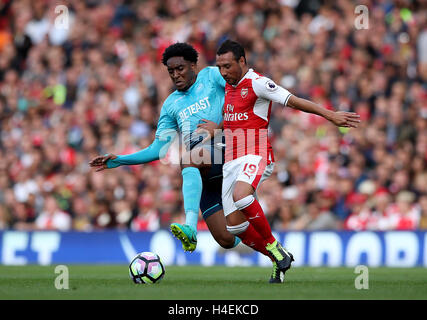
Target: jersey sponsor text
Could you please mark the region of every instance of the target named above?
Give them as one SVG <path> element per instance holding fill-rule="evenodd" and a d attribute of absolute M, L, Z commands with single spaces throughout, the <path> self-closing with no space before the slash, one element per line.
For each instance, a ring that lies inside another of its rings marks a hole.
<path fill-rule="evenodd" d="M 187 119 L 192 115 L 197 113 L 202 110 L 207 109 L 205 108 L 210 107 L 209 99 L 210 98 L 206 97 L 187 107 L 180 112 L 179 111 L 179 116 L 182 122 L 183 121 Z"/>

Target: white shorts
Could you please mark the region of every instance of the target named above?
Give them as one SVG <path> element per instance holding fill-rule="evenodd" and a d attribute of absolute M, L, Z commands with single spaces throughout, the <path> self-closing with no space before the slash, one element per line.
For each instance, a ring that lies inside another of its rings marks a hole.
<path fill-rule="evenodd" d="M 258 155 L 245 155 L 224 164 L 223 170 L 222 198 L 224 215 L 226 216 L 237 210 L 238 210 L 234 203 L 233 194 L 234 188 L 236 181 L 240 181 L 245 182 L 253 186 L 255 192 L 262 181 L 266 179 L 272 174 L 274 167 L 274 163 L 272 162 L 267 165 L 267 160 Z"/>

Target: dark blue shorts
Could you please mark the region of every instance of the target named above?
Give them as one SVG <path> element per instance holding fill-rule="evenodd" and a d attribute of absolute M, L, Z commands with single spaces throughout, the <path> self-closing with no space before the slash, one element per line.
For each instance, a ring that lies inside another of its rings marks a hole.
<path fill-rule="evenodd" d="M 203 186 L 201 198 L 200 203 L 200 207 L 202 215 L 205 220 L 214 213 L 223 209 L 222 202 L 222 175 L 210 180 L 203 180 Z"/>
<path fill-rule="evenodd" d="M 205 220 L 214 213 L 223 209 L 222 202 L 222 182 L 223 178 L 222 171 L 224 160 L 225 140 L 222 136 L 221 140 L 214 139 L 209 142 L 202 145 L 201 147 L 209 148 L 211 156 L 211 167 L 207 175 L 208 176 L 202 176 L 203 187 L 201 196 L 200 207 L 203 217 Z"/>

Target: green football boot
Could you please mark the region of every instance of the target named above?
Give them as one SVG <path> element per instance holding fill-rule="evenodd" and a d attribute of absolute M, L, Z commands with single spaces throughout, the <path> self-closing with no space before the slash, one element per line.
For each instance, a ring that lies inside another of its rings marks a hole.
<path fill-rule="evenodd" d="M 294 260 L 293 255 L 285 249 L 284 249 L 280 243 L 276 240 L 271 244 L 267 244 L 266 249 L 270 254 L 273 258 L 277 264 L 277 268 L 284 274 L 291 266 L 291 265 Z"/>
<path fill-rule="evenodd" d="M 196 232 L 191 226 L 184 224 L 172 223 L 170 227 L 170 229 L 173 235 L 182 242 L 182 244 L 184 251 L 187 251 L 192 252 L 196 249 L 197 243 L 197 239 Z"/>

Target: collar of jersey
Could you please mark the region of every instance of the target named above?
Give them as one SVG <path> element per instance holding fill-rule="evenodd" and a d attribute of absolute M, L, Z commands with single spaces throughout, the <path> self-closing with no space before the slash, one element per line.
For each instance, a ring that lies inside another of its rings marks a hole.
<path fill-rule="evenodd" d="M 236 85 L 233 85 L 234 88 L 238 87 L 240 84 L 246 77 L 250 72 L 253 72 L 253 69 L 251 68 L 249 68 L 247 72 L 245 74 Z"/>

